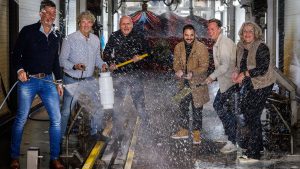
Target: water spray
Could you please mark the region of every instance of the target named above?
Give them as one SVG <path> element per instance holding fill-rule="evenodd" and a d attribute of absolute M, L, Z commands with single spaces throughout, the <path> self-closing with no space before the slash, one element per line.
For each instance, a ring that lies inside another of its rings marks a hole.
<path fill-rule="evenodd" d="M 110 74 L 112 72 L 102 72 L 101 74 L 100 72 L 99 83 L 100 95 L 101 99 L 101 103 L 103 107 L 103 109 L 111 109 L 113 108 L 114 100 L 114 91 L 112 78 Z M 133 59 L 130 59 L 130 60 L 120 63 L 115 66 L 118 68 L 124 66 L 133 62 Z M 137 57 L 141 60 L 150 55 L 147 54 L 144 54 Z"/>

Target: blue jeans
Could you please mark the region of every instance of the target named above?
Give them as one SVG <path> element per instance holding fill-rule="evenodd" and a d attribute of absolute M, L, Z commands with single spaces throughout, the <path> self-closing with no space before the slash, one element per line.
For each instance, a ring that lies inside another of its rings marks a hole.
<path fill-rule="evenodd" d="M 38 94 L 42 101 L 48 113 L 50 120 L 50 126 L 49 130 L 50 140 L 50 160 L 54 160 L 59 157 L 60 147 L 61 118 L 59 106 L 59 96 L 55 85 L 52 83 L 33 78 L 26 82 L 18 82 L 18 88 L 17 92 L 18 96 L 18 108 L 16 114 L 16 118 L 13 125 L 12 130 L 11 153 L 11 158 L 18 159 L 20 154 L 20 147 L 24 126 L 27 120 L 28 114 L 33 101 L 34 97 Z M 47 80 L 52 81 L 52 75 L 48 75 L 43 79 Z"/>
<path fill-rule="evenodd" d="M 70 114 L 72 109 L 73 109 L 76 102 L 80 102 L 80 100 L 76 99 L 80 96 L 78 95 L 84 94 L 88 96 L 90 101 L 88 103 L 90 107 L 85 109 L 91 114 L 90 119 L 90 125 L 91 129 L 90 134 L 93 135 L 95 134 L 102 129 L 102 122 L 103 112 L 101 112 L 101 108 L 99 107 L 100 103 L 100 100 L 98 100 L 97 93 L 99 91 L 99 87 L 97 88 L 98 83 L 94 78 L 90 77 L 83 81 L 79 81 L 64 75 L 63 80 L 65 85 L 75 84 L 75 86 L 72 92 L 68 90 L 67 86 L 63 97 L 63 102 L 61 110 L 61 134 L 63 137 L 66 133 L 67 135 L 66 130 L 69 119 Z M 84 107 L 86 103 L 84 103 L 80 106 Z M 79 82 L 78 85 L 74 83 Z M 72 106 L 71 104 L 72 101 Z"/>

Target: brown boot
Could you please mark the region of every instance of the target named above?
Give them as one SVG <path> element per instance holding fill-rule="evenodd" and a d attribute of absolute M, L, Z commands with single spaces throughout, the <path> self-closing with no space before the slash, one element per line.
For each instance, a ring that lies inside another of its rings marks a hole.
<path fill-rule="evenodd" d="M 61 163 L 59 160 L 51 160 L 50 163 L 50 169 L 65 169 L 65 168 Z"/>
<path fill-rule="evenodd" d="M 193 144 L 200 144 L 201 143 L 201 139 L 200 132 L 199 130 L 194 130 L 193 133 Z"/>
<path fill-rule="evenodd" d="M 176 139 L 187 139 L 188 137 L 189 131 L 186 129 L 180 127 L 180 128 L 175 134 L 171 136 L 171 138 Z"/>
<path fill-rule="evenodd" d="M 18 159 L 14 159 L 11 161 L 10 168 L 13 169 L 20 169 L 20 164 Z"/>

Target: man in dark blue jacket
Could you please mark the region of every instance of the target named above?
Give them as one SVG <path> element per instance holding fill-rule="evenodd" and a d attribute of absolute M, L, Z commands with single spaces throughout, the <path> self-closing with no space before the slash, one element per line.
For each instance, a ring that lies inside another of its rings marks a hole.
<path fill-rule="evenodd" d="M 110 66 L 110 69 L 114 71 L 113 78 L 114 76 L 115 99 L 113 119 L 114 122 L 113 135 L 117 132 L 119 133 L 116 135 L 124 135 L 124 126 L 122 126 L 124 123 L 126 115 L 123 107 L 124 103 L 124 99 L 126 95 L 127 91 L 129 91 L 131 95 L 133 102 L 142 121 L 142 124 L 147 125 L 149 120 L 149 118 L 145 110 L 145 103 L 142 67 L 146 63 L 138 56 L 148 53 L 149 49 L 147 43 L 141 34 L 133 30 L 133 22 L 129 16 L 123 16 L 120 20 L 120 30 L 116 31 L 111 34 L 104 50 L 103 56 L 103 60 L 107 62 Z M 135 63 L 132 63 L 119 67 L 117 65 L 129 60 L 131 60 Z"/>
<path fill-rule="evenodd" d="M 50 82 L 54 80 L 52 74 L 53 72 L 58 83 L 62 78 L 59 65 L 58 54 L 60 40 L 60 36 L 54 28 L 53 23 L 56 17 L 56 6 L 51 0 L 45 0 L 41 2 L 40 9 L 40 22 L 26 26 L 22 29 L 18 37 L 13 53 L 13 59 L 18 71 L 17 72 L 18 78 L 20 82 L 18 84 L 18 108 L 16 114 L 16 118 L 12 130 L 11 155 L 12 161 L 10 167 L 14 169 L 20 169 L 19 159 L 20 153 L 20 146 L 23 131 L 33 99 L 38 94 L 42 101 L 48 113 L 50 120 L 50 126 L 49 130 L 50 138 L 50 168 L 59 169 L 63 169 L 64 167 L 58 159 L 60 151 L 61 117 L 59 103 L 59 98 L 63 93 L 62 85 L 56 85 Z"/>

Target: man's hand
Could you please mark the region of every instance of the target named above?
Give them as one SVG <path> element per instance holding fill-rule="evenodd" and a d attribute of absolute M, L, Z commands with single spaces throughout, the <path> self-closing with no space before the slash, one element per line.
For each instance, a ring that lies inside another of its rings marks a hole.
<path fill-rule="evenodd" d="M 24 82 L 28 80 L 26 73 L 24 70 L 25 69 L 21 69 L 17 74 L 18 74 L 18 79 L 22 82 Z"/>
<path fill-rule="evenodd" d="M 63 95 L 63 88 L 62 84 L 58 84 L 57 86 L 57 90 L 60 97 L 61 96 Z"/>
<path fill-rule="evenodd" d="M 110 65 L 109 68 L 109 69 L 111 72 L 117 69 L 118 69 L 115 63 L 114 63 Z"/>
<path fill-rule="evenodd" d="M 78 70 L 85 71 L 86 70 L 86 66 L 84 64 L 80 63 L 79 64 L 75 64 L 73 67 L 74 70 Z"/>
<path fill-rule="evenodd" d="M 105 64 L 102 64 L 101 71 L 102 72 L 107 72 L 108 68 L 109 67 Z"/>
<path fill-rule="evenodd" d="M 237 81 L 238 75 L 239 77 L 239 73 L 236 69 L 232 74 L 231 79 L 232 77 L 232 81 L 235 83 L 239 83 Z"/>
<path fill-rule="evenodd" d="M 56 84 L 58 85 L 56 85 L 59 96 L 62 96 L 63 94 L 63 81 L 61 80 L 56 80 Z"/>
<path fill-rule="evenodd" d="M 203 81 L 207 84 L 211 84 L 213 81 L 214 80 L 210 77 L 207 77 L 205 81 Z"/>
<path fill-rule="evenodd" d="M 236 77 L 235 83 L 237 83 L 241 84 L 245 77 L 244 73 L 242 72 L 240 73 L 239 74 L 237 78 Z"/>
<path fill-rule="evenodd" d="M 192 79 L 193 73 L 191 72 L 189 72 L 185 78 L 184 76 L 185 79 L 190 80 Z"/>
<path fill-rule="evenodd" d="M 183 74 L 183 71 L 182 70 L 178 70 L 175 74 L 177 78 L 182 78 Z"/>
<path fill-rule="evenodd" d="M 132 59 L 134 63 L 135 63 L 141 60 L 139 56 L 140 55 L 135 55 Z"/>

